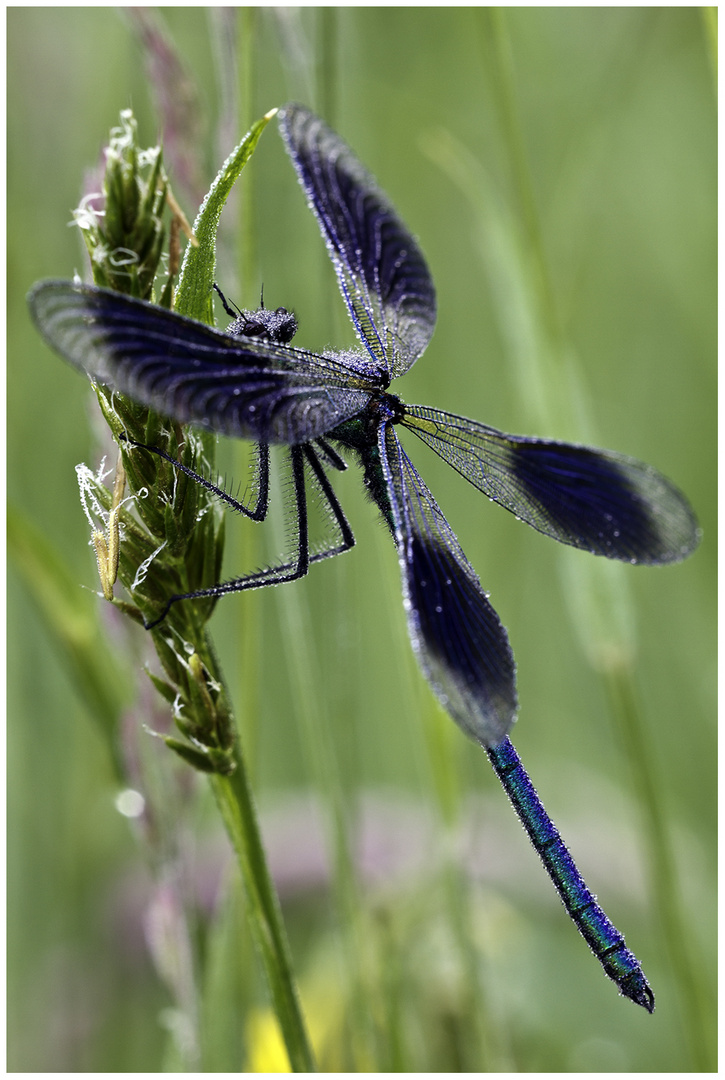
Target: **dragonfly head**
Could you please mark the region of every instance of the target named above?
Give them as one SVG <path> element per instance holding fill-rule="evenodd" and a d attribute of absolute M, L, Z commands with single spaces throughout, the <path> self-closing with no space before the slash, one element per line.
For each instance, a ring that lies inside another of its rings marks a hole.
<path fill-rule="evenodd" d="M 295 314 L 282 307 L 273 310 L 262 307 L 253 311 L 242 311 L 226 329 L 226 333 L 233 337 L 242 337 L 268 341 L 273 343 L 285 345 L 290 343 L 298 328 L 297 320 Z"/>

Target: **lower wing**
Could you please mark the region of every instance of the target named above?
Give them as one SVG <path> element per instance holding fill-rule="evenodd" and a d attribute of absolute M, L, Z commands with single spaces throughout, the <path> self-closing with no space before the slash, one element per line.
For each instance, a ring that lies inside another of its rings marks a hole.
<path fill-rule="evenodd" d="M 418 661 L 445 708 L 467 734 L 487 746 L 498 745 L 511 727 L 516 716 L 515 664 L 506 631 L 482 589 L 476 573 L 467 560 L 448 522 L 404 451 L 391 423 L 381 425 L 377 446 L 392 508 L 409 630 Z"/>

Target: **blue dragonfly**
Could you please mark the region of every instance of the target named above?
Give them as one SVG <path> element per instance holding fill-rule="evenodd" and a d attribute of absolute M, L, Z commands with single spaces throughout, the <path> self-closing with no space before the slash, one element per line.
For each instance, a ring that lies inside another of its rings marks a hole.
<path fill-rule="evenodd" d="M 213 487 L 218 496 L 254 520 L 264 520 L 269 506 L 269 444 L 282 445 L 288 454 L 297 527 L 295 552 L 281 564 L 195 592 L 171 596 L 146 628 L 158 626 L 174 603 L 292 581 L 305 575 L 312 564 L 352 548 L 355 538 L 332 486 L 330 474 L 346 468 L 345 452 L 361 466 L 364 485 L 392 534 L 401 570 L 403 598 L 412 646 L 424 674 L 450 716 L 486 753 L 575 925 L 621 993 L 652 1013 L 655 998 L 639 962 L 586 885 L 537 794 L 508 736 L 518 711 L 514 660 L 508 636 L 447 520 L 397 437 L 401 427 L 415 434 L 473 486 L 538 531 L 561 542 L 609 558 L 650 565 L 680 561 L 696 548 L 700 532 L 687 501 L 671 482 L 649 465 L 611 451 L 509 434 L 435 408 L 404 404 L 388 387 L 423 355 L 436 322 L 436 294 L 422 251 L 370 174 L 340 137 L 307 108 L 292 103 L 279 113 L 282 137 L 328 250 L 361 347 L 317 354 L 291 345 L 298 322 L 285 308 L 235 313 L 223 302 L 233 321 L 224 333 L 154 305 L 101 288 L 64 281 L 40 282 L 29 294 L 30 309 L 38 329 L 55 350 L 94 379 L 171 418 L 258 444 L 256 501 L 247 505 Z M 324 506 L 335 537 L 322 550 L 310 548 L 308 498 Z M 173 464 L 210 487 L 208 482 L 171 458 Z"/>

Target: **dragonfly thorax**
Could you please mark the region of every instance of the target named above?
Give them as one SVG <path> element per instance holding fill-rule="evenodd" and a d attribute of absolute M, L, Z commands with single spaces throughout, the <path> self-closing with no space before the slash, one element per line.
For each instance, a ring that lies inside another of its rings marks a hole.
<path fill-rule="evenodd" d="M 404 419 L 405 413 L 405 406 L 398 396 L 385 391 L 374 395 L 369 403 L 368 408 L 376 417 L 379 423 L 389 422 L 393 424 L 398 424 Z"/>
<path fill-rule="evenodd" d="M 405 413 L 405 407 L 398 397 L 383 390 L 373 390 L 363 410 L 354 417 L 338 425 L 330 434 L 335 439 L 347 448 L 364 453 L 377 446 L 378 432 L 381 426 L 386 423 L 396 424 L 402 421 Z"/>

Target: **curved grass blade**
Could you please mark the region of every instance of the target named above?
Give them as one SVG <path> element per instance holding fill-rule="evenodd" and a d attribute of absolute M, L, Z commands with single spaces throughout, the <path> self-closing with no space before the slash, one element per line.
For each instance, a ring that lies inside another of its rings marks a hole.
<path fill-rule="evenodd" d="M 175 310 L 181 314 L 208 324 L 214 324 L 211 295 L 215 277 L 216 253 L 216 236 L 221 214 L 228 196 L 237 178 L 251 156 L 264 129 L 277 110 L 273 109 L 255 123 L 242 141 L 226 160 L 206 196 L 194 222 L 194 232 L 199 246 L 187 245 L 179 276 L 174 303 Z"/>

